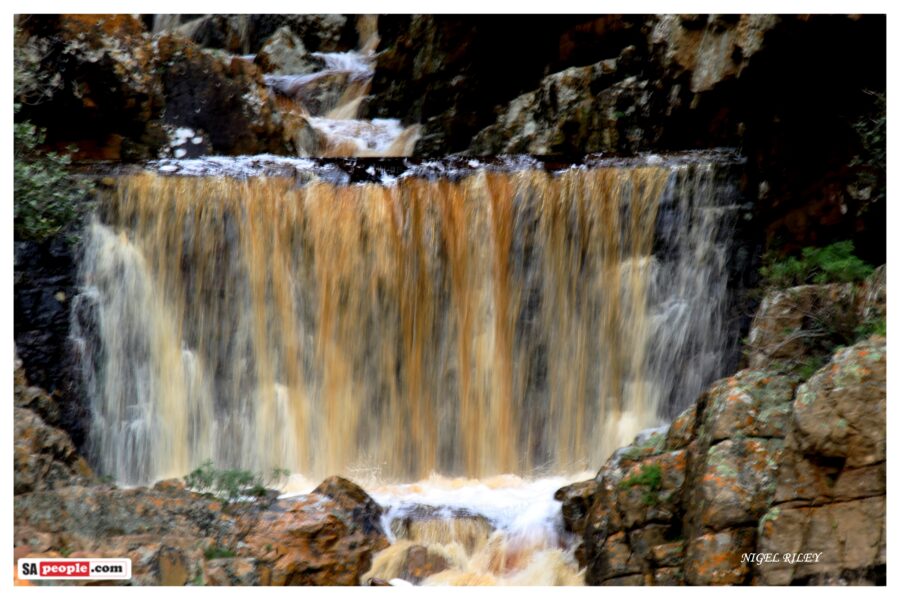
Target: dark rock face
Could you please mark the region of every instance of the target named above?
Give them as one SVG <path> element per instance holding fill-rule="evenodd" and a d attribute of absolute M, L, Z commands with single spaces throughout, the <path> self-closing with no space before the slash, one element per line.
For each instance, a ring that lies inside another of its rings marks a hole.
<path fill-rule="evenodd" d="M 251 63 L 236 58 L 221 59 L 203 51 L 183 38 L 164 34 L 155 41 L 160 79 L 166 102 L 164 123 L 176 127 L 184 127 L 203 132 L 208 137 L 214 152 L 220 154 L 286 153 L 287 148 L 285 131 L 273 97 L 266 87 L 259 70 Z"/>
<path fill-rule="evenodd" d="M 84 442 L 87 410 L 78 400 L 77 379 L 69 337 L 71 302 L 76 293 L 75 246 L 62 234 L 44 242 L 20 241 L 15 243 L 14 292 L 14 335 L 17 352 L 24 366 L 24 375 L 34 384 L 50 391 L 56 407 L 52 414 L 31 406 L 52 426 L 65 428 L 79 447 Z"/>
<path fill-rule="evenodd" d="M 155 157 L 166 146 L 168 134 L 175 128 L 189 128 L 210 143 L 203 148 L 219 154 L 268 153 L 284 154 L 292 151 L 291 138 L 258 69 L 251 62 L 206 51 L 184 37 L 168 34 L 152 39 L 139 19 L 124 15 L 45 15 L 19 17 L 16 45 L 17 70 L 23 82 L 17 82 L 17 101 L 23 104 L 19 117 L 48 130 L 48 144 L 59 147 L 78 146 L 78 159 L 128 161 Z"/>
<path fill-rule="evenodd" d="M 355 19 L 342 15 L 243 14 L 239 15 L 155 15 L 152 21 L 153 33 L 175 32 L 188 37 L 200 46 L 224 50 L 234 54 L 253 54 L 259 52 L 274 33 L 282 28 L 287 28 L 298 37 L 310 52 L 331 52 L 352 50 L 356 45 L 358 36 L 355 27 Z"/>
<path fill-rule="evenodd" d="M 613 585 L 829 584 L 883 584 L 885 579 L 885 423 L 886 403 L 885 338 L 874 336 L 840 350 L 804 384 L 793 370 L 769 355 L 768 363 L 758 354 L 755 369 L 748 369 L 713 384 L 695 404 L 674 420 L 667 430 L 639 436 L 632 445 L 619 450 L 593 479 L 558 490 L 566 528 L 584 539 L 577 551 L 589 584 Z M 851 315 L 883 310 L 879 271 L 869 281 L 855 287 L 855 293 L 832 294 L 834 286 L 804 286 L 779 293 L 806 296 L 811 288 L 840 309 L 848 296 L 869 301 L 852 304 Z M 743 555 L 751 553 L 817 553 L 818 561 L 805 564 L 755 563 Z M 783 318 L 783 311 L 773 311 L 764 305 L 754 322 L 754 330 L 777 331 L 769 321 Z"/>
<path fill-rule="evenodd" d="M 16 84 L 17 101 L 22 103 L 21 116 L 48 130 L 48 142 L 59 147 L 76 144 L 80 157 L 110 160 L 127 160 L 147 156 L 165 140 L 158 121 L 163 105 L 160 87 L 152 66 L 152 50 L 144 38 L 142 22 L 128 15 L 25 15 L 17 18 L 16 54 L 18 71 L 24 82 Z"/>
<path fill-rule="evenodd" d="M 415 153 L 432 156 L 465 150 L 475 134 L 494 120 L 496 107 L 537 86 L 543 76 L 585 59 L 582 64 L 616 56 L 640 27 L 640 19 L 551 15 L 536 17 L 436 15 L 392 16 L 379 17 L 380 52 L 371 89 L 373 97 L 369 105 L 369 116 L 385 117 L 402 116 L 405 123 L 422 122 L 424 130 Z M 593 24 L 603 35 L 592 35 L 584 30 Z M 621 43 L 615 51 L 609 49 Z"/>
<path fill-rule="evenodd" d="M 869 168 L 856 162 L 862 144 L 853 123 L 872 114 L 872 94 L 885 91 L 886 26 L 881 16 L 664 15 L 549 18 L 545 15 L 489 17 L 442 16 L 382 17 L 378 25 L 382 40 L 369 106 L 370 116 L 403 116 L 406 122 L 421 122 L 424 129 L 415 154 L 527 152 L 568 156 L 598 151 L 619 153 L 727 146 L 739 148 L 748 156 L 748 182 L 758 198 L 757 210 L 767 246 L 783 244 L 786 251 L 852 237 L 868 262 L 884 263 L 883 224 L 885 205 L 870 188 L 860 193 L 859 176 Z"/>

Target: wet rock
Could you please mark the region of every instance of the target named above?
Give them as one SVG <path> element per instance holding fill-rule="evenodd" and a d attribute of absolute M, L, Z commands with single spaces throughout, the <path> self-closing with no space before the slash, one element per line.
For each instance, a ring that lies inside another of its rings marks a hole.
<path fill-rule="evenodd" d="M 279 29 L 286 27 L 301 40 L 305 47 L 312 51 L 332 52 L 350 50 L 356 46 L 357 39 L 354 20 L 342 15 L 243 14 L 239 15 L 156 15 L 153 33 L 174 32 L 185 36 L 203 47 L 221 49 L 236 54 L 256 54 Z"/>
<path fill-rule="evenodd" d="M 665 68 L 685 70 L 690 76 L 690 90 L 695 93 L 707 91 L 726 79 L 738 77 L 754 55 L 763 47 L 766 34 L 778 25 L 780 17 L 772 15 L 731 15 L 724 17 L 720 15 L 699 15 L 695 16 L 663 15 L 657 20 L 650 37 L 651 43 L 658 47 L 661 61 Z"/>
<path fill-rule="evenodd" d="M 370 533 L 384 535 L 381 526 L 382 509 L 362 488 L 351 481 L 339 476 L 332 476 L 323 481 L 312 493 L 325 496 L 333 500 L 341 509 L 350 514 L 352 518 L 363 530 L 366 535 Z"/>
<path fill-rule="evenodd" d="M 280 502 L 277 508 L 261 513 L 249 533 L 242 541 L 246 546 L 240 553 L 255 557 L 271 566 L 271 585 L 358 585 L 363 574 L 369 570 L 373 554 L 389 545 L 386 538 L 379 530 L 366 529 L 365 523 L 357 521 L 358 515 L 345 512 L 346 504 L 342 505 L 328 497 L 314 492 L 301 500 L 288 503 Z"/>
<path fill-rule="evenodd" d="M 217 56 L 200 48 L 185 38 L 170 34 L 165 34 L 155 39 L 156 61 L 166 104 L 164 122 L 172 127 L 190 129 L 203 138 L 208 139 L 213 152 L 224 154 L 288 153 L 290 136 L 286 131 L 273 97 L 256 66 L 240 59 Z"/>
<path fill-rule="evenodd" d="M 325 481 L 318 492 L 288 500 L 229 504 L 186 490 L 181 480 L 165 480 L 149 488 L 121 489 L 69 471 L 61 473 L 62 458 L 72 449 L 45 433 L 40 453 L 31 446 L 32 463 L 46 455 L 42 448 L 48 447 L 55 453 L 52 463 L 56 471 L 44 469 L 26 481 L 19 473 L 32 473 L 19 467 L 19 446 L 37 437 L 17 430 L 17 486 L 14 504 L 14 545 L 20 555 L 39 556 L 58 555 L 132 558 L 134 583 L 144 585 L 359 585 L 361 575 L 370 568 L 372 556 L 389 544 L 377 524 L 380 508 L 356 484 L 336 477 Z M 31 413 L 25 409 L 16 408 L 17 413 Z"/>
<path fill-rule="evenodd" d="M 562 509 L 563 521 L 567 531 L 580 535 L 584 533 L 585 521 L 594 502 L 597 489 L 597 482 L 593 479 L 575 483 L 560 489 L 554 494 L 554 498 L 562 503 Z"/>
<path fill-rule="evenodd" d="M 289 75 L 267 75 L 265 79 L 268 85 L 278 94 L 301 104 L 310 115 L 325 115 L 330 111 L 338 106 L 351 79 L 351 73 L 343 71 L 323 71 L 318 73 L 303 76 Z"/>
<path fill-rule="evenodd" d="M 324 61 L 309 54 L 300 38 L 287 26 L 283 26 L 273 34 L 255 56 L 254 62 L 264 73 L 285 74 L 304 74 L 319 70 L 323 67 Z"/>
<path fill-rule="evenodd" d="M 163 106 L 161 91 L 152 64 L 152 49 L 140 21 L 131 15 L 29 15 L 19 19 L 16 46 L 17 63 L 24 83 L 16 89 L 23 106 L 20 116 L 48 130 L 48 142 L 61 148 L 71 143 L 78 147 L 78 157 L 111 160 L 142 158 L 152 154 L 163 139 L 157 120 Z"/>

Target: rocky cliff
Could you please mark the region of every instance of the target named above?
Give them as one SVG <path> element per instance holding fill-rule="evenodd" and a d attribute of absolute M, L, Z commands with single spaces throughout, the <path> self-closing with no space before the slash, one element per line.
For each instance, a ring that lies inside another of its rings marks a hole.
<path fill-rule="evenodd" d="M 884 316 L 884 271 L 879 270 L 863 284 L 808 286 L 773 292 L 764 300 L 750 331 L 747 368 L 715 383 L 666 428 L 641 434 L 633 444 L 617 451 L 593 479 L 558 490 L 567 528 L 582 538 L 578 553 L 589 584 L 613 585 L 826 584 L 884 584 L 886 575 L 885 537 L 886 339 L 876 334 L 835 350 L 822 366 L 809 375 L 807 362 L 818 354 L 804 343 L 821 340 L 822 315 L 828 315 L 837 327 L 858 328 L 870 315 Z"/>

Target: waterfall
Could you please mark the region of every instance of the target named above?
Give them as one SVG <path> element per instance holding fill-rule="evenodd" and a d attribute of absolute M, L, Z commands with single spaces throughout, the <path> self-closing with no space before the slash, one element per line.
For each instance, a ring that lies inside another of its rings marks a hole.
<path fill-rule="evenodd" d="M 151 171 L 121 176 L 84 233 L 80 296 L 74 302 L 73 327 L 92 416 L 89 451 L 98 470 L 130 484 L 183 475 L 204 461 L 256 470 L 280 467 L 309 476 L 368 473 L 389 482 L 436 474 L 476 477 L 503 473 L 552 474 L 594 468 L 640 430 L 659 425 L 695 399 L 704 385 L 722 373 L 732 349 L 724 332 L 729 297 L 727 269 L 737 212 L 732 191 L 715 160 L 580 165 L 553 172 L 540 168 L 473 168 L 453 177 L 402 176 L 385 182 L 347 183 L 320 177 L 249 176 L 244 178 L 167 175 Z"/>

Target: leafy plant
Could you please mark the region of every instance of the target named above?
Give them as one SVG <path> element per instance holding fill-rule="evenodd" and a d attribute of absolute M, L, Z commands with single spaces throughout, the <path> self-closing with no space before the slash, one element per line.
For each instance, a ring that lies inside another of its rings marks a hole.
<path fill-rule="evenodd" d="M 765 266 L 760 270 L 769 287 L 788 287 L 810 283 L 820 284 L 853 282 L 866 278 L 874 269 L 855 255 L 853 241 L 845 240 L 821 248 L 813 247 L 802 248 L 801 257 L 789 257 L 780 260 L 774 259 L 771 255 L 767 257 Z"/>
<path fill-rule="evenodd" d="M 88 207 L 86 202 L 92 187 L 87 179 L 69 173 L 70 157 L 53 152 L 45 152 L 41 148 L 45 140 L 45 132 L 28 122 L 16 122 L 14 126 L 14 234 L 17 239 L 42 241 L 58 233 L 69 224 L 77 220 Z"/>
<path fill-rule="evenodd" d="M 273 469 L 269 477 L 265 478 L 261 475 L 245 470 L 216 468 L 210 459 L 185 477 L 185 485 L 195 491 L 216 497 L 227 503 L 232 503 L 243 500 L 250 500 L 265 497 L 268 489 L 275 486 L 290 473 L 285 469 L 277 468 Z"/>

